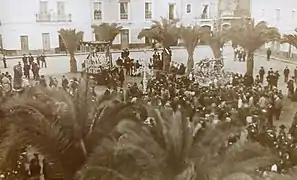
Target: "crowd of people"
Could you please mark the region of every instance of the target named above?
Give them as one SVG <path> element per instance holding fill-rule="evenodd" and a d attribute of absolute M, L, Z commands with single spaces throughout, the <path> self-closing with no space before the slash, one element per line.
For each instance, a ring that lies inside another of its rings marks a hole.
<path fill-rule="evenodd" d="M 285 96 L 282 91 L 277 88 L 277 78 L 275 82 L 270 80 L 270 76 L 274 76 L 276 71 L 270 70 L 267 80 L 267 84 L 256 78 L 255 80 L 247 75 L 243 75 L 235 73 L 226 73 L 222 77 L 230 81 L 218 81 L 202 86 L 194 78 L 191 80 L 186 76 L 178 77 L 174 74 L 169 74 L 157 73 L 156 76 L 149 80 L 147 92 L 143 93 L 141 88 L 138 88 L 137 84 L 129 85 L 124 99 L 129 102 L 134 103 L 146 104 L 150 106 L 156 106 L 174 111 L 182 108 L 189 121 L 190 126 L 194 128 L 197 133 L 201 132 L 204 127 L 211 125 L 226 123 L 232 126 L 240 126 L 247 127 L 247 140 L 256 141 L 270 148 L 279 155 L 281 161 L 277 162 L 269 167 L 262 167 L 258 170 L 262 172 L 268 170 L 275 171 L 280 173 L 290 169 L 297 164 L 296 160 L 297 150 L 297 112 L 293 120 L 289 135 L 286 133 L 284 124 L 280 126 L 280 131 L 276 133 L 275 121 L 281 121 L 280 117 L 284 106 L 282 101 Z M 231 144 L 235 142 L 241 135 L 235 135 L 229 139 Z M 154 119 L 149 119 L 146 123 L 154 126 Z"/>
<path fill-rule="evenodd" d="M 116 66 L 111 71 L 109 79 L 105 79 L 107 86 L 104 96 L 109 96 L 115 93 L 120 93 L 122 96 L 122 100 L 128 103 L 139 103 L 151 106 L 157 106 L 175 111 L 182 108 L 191 126 L 195 129 L 196 133 L 202 132 L 204 126 L 226 123 L 235 126 L 246 126 L 248 132 L 247 139 L 258 141 L 263 144 L 275 149 L 279 154 L 283 161 L 281 165 L 292 166 L 297 164 L 294 159 L 297 146 L 297 114 L 293 122 L 290 131 L 291 137 L 283 137 L 288 135 L 284 132 L 285 126 L 281 125 L 281 130 L 278 134 L 281 140 L 278 139 L 274 126 L 276 121 L 280 121 L 280 117 L 284 106 L 282 100 L 286 95 L 294 101 L 297 101 L 297 67 L 294 69 L 293 76 L 288 67 L 283 70 L 283 80 L 287 85 L 288 93 L 285 95 L 278 87 L 281 75 L 279 71 L 276 71 L 271 68 L 267 71 L 262 66 L 255 78 L 237 73 L 220 71 L 220 77 L 216 76 L 207 84 L 201 84 L 199 79 L 204 78 L 210 78 L 210 76 L 200 76 L 196 74 L 190 74 L 190 76 L 180 76 L 185 74 L 185 65 L 172 62 L 170 72 L 166 73 L 160 70 L 162 66 L 159 52 L 155 52 L 148 65 L 154 75 L 148 81 L 146 91 L 143 91 L 144 82 L 131 84 L 130 82 L 125 88 L 125 76 L 136 76 L 141 77 L 142 71 L 144 64 L 138 60 L 129 59 L 129 51 L 125 50 L 116 62 Z M 24 55 L 22 59 L 23 64 L 19 63 L 13 67 L 14 72 L 13 76 L 8 73 L 2 73 L 0 81 L 1 85 L 1 96 L 6 96 L 12 94 L 12 90 L 32 85 L 25 80 L 34 79 L 37 85 L 52 88 L 61 88 L 71 94 L 75 93 L 79 85 L 79 79 L 73 78 L 69 80 L 66 76 L 62 76 L 61 83 L 55 78 L 51 77 L 47 80 L 43 75 L 39 76 L 39 71 L 40 67 L 46 67 L 45 55 L 38 56 L 35 61 L 33 57 L 30 53 L 29 56 Z M 90 76 L 91 91 L 96 96 L 94 77 Z M 240 52 L 236 52 L 236 57 L 240 61 L 245 61 L 245 56 Z M 146 123 L 153 125 L 155 120 L 147 118 Z M 274 133 L 274 138 L 269 139 L 266 135 L 272 132 Z M 218 74 L 213 72 L 216 68 L 212 68 L 207 74 Z M 202 66 L 204 70 L 211 66 Z M 280 169 L 286 169 L 286 167 L 279 167 L 277 171 Z M 30 69 L 33 74 L 33 78 L 30 75 Z M 289 139 L 290 139 L 290 149 L 288 146 Z"/>

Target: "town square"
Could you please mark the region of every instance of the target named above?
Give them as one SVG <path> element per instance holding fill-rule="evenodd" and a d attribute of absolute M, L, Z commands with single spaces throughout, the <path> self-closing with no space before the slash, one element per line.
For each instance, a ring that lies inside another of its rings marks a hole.
<path fill-rule="evenodd" d="M 297 180 L 297 5 L 296 0 L 278 1 L 248 0 L 0 0 L 0 180 Z"/>

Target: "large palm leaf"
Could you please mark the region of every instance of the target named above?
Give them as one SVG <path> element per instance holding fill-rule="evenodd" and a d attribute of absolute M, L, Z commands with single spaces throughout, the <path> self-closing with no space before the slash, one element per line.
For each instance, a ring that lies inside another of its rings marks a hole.
<path fill-rule="evenodd" d="M 107 23 L 103 23 L 98 26 L 92 26 L 93 29 L 96 37 L 97 42 L 98 41 L 103 41 L 110 42 L 111 45 L 112 43 L 119 33 L 121 32 L 122 26 L 116 23 L 110 23 L 112 24 Z"/>
<path fill-rule="evenodd" d="M 202 35 L 202 40 L 211 47 L 212 50 L 214 54 L 215 59 L 216 58 L 220 58 L 221 56 L 221 48 L 223 48 L 224 44 L 229 41 L 231 40 L 230 33 L 229 31 L 220 31 L 213 32 L 215 31 L 211 31 L 207 28 L 204 28 L 203 33 L 204 31 L 203 37 Z"/>
<path fill-rule="evenodd" d="M 37 148 L 45 157 L 54 163 L 54 170 L 62 174 L 65 179 L 72 179 L 78 170 L 82 167 L 96 147 L 106 137 L 110 136 L 114 128 L 120 120 L 126 117 L 130 120 L 131 114 L 127 113 L 127 105 L 122 104 L 117 100 L 112 101 L 98 102 L 91 99 L 87 82 L 81 81 L 79 89 L 74 98 L 72 98 L 66 93 L 60 90 L 33 88 L 21 96 L 10 101 L 6 106 L 8 119 L 20 130 L 20 133 L 24 139 L 31 142 L 33 146 Z M 15 133 L 11 135 L 19 135 Z M 11 149 L 11 146 L 6 147 Z M 8 159 L 8 156 L 3 159 Z"/>
<path fill-rule="evenodd" d="M 236 42 L 236 43 L 244 48 L 247 52 L 247 72 L 249 75 L 253 75 L 254 63 L 254 52 L 258 49 L 262 47 L 265 43 L 272 41 L 278 41 L 280 38 L 280 33 L 279 33 L 277 28 L 273 27 L 269 27 L 266 22 L 262 21 L 255 25 L 253 20 L 243 24 L 243 26 L 232 28 L 232 41 Z"/>
<path fill-rule="evenodd" d="M 281 38 L 281 43 L 286 43 L 295 47 L 296 49 L 297 47 L 297 29 L 295 29 L 294 33 L 290 34 L 287 34 L 283 35 L 282 40 Z"/>
<path fill-rule="evenodd" d="M 64 44 L 66 48 L 69 53 L 70 57 L 70 72 L 75 73 L 77 72 L 77 63 L 74 55 L 75 53 L 75 52 L 79 46 L 81 41 L 83 40 L 83 32 L 81 31 L 77 32 L 76 29 L 60 29 L 58 32 L 62 38 Z"/>
<path fill-rule="evenodd" d="M 248 51 L 253 52 L 261 47 L 266 43 L 270 41 L 278 40 L 280 37 L 280 35 L 278 31 L 275 27 L 269 27 L 266 22 L 262 21 L 255 25 L 254 25 L 253 21 L 250 22 L 241 27 L 237 27 L 232 29 L 232 37 L 237 43 Z"/>
<path fill-rule="evenodd" d="M 154 118 L 156 123 L 153 128 L 129 122 L 122 122 L 118 130 L 125 135 L 117 142 L 110 140 L 105 147 L 101 146 L 99 150 L 94 153 L 92 159 L 95 161 L 90 161 L 84 171 L 84 175 L 90 177 L 99 179 L 103 177 L 111 179 L 159 179 L 165 180 L 182 179 L 190 180 L 194 179 L 205 180 L 226 175 L 218 169 L 229 166 L 226 170 L 230 173 L 241 171 L 245 171 L 245 169 L 235 169 L 234 166 L 229 164 L 233 158 L 238 163 L 242 163 L 247 160 L 247 157 L 252 158 L 260 157 L 261 152 L 253 153 L 245 149 L 251 149 L 256 146 L 245 145 L 251 148 L 238 148 L 233 150 L 222 151 L 222 147 L 227 141 L 230 135 L 238 131 L 238 129 L 230 129 L 219 126 L 216 128 L 209 127 L 201 139 L 194 136 L 191 128 L 189 128 L 187 120 L 183 117 L 181 112 L 174 113 L 165 111 L 152 110 L 148 113 Z M 257 168 L 259 163 L 249 164 L 249 167 Z M 96 157 L 104 157 L 103 154 L 107 155 L 104 160 L 96 160 Z M 261 151 L 264 149 L 256 149 L 255 151 Z M 227 160 L 231 152 L 230 161 Z M 248 154 L 243 156 L 246 152 Z"/>
<path fill-rule="evenodd" d="M 62 38 L 63 42 L 69 53 L 70 54 L 74 54 L 74 53 L 77 49 L 79 45 L 80 41 L 82 41 L 84 32 L 80 31 L 76 31 L 76 29 L 60 29 L 58 32 Z"/>
<path fill-rule="evenodd" d="M 152 26 L 148 29 L 145 29 L 141 31 L 138 35 L 138 38 L 141 39 L 144 37 L 146 37 L 150 39 L 153 39 L 160 43 L 166 48 L 168 48 L 176 43 L 179 37 L 178 29 L 176 26 L 177 20 L 168 20 L 162 17 L 160 21 L 153 21 L 153 22 Z"/>

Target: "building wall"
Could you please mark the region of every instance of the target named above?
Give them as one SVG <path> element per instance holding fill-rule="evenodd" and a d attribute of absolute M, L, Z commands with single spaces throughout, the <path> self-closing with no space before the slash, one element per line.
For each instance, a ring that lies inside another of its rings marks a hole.
<path fill-rule="evenodd" d="M 256 0 L 252 0 L 252 14 L 255 20 L 255 22 L 265 21 L 271 26 L 277 27 L 282 35 L 284 34 L 293 33 L 295 28 L 297 28 L 297 1 L 295 0 L 286 0 L 285 1 L 276 0 L 262 1 Z M 266 47 L 270 47 L 274 50 L 272 51 L 283 52 L 288 52 L 289 50 L 289 45 L 287 44 L 270 43 L 266 45 Z M 293 48 L 293 52 L 297 53 L 297 50 Z"/>
<path fill-rule="evenodd" d="M 129 44 L 143 44 L 145 40 L 136 38 L 143 28 L 148 28 L 152 25 L 152 20 L 159 20 L 163 17 L 169 19 L 169 4 L 174 4 L 174 18 L 180 19 L 181 23 L 185 25 L 208 25 L 212 27 L 213 21 L 216 17 L 218 4 L 218 0 L 138 0 L 59 0 L 65 2 L 65 14 L 71 14 L 71 22 L 36 22 L 36 14 L 40 14 L 40 0 L 0 0 L 0 19 L 2 22 L 2 26 L 0 26 L 0 34 L 2 35 L 3 43 L 3 47 L 8 50 L 21 50 L 21 43 L 20 36 L 28 36 L 29 48 L 30 51 L 39 50 L 43 49 L 42 33 L 50 33 L 50 45 L 51 49 L 57 48 L 59 45 L 58 30 L 62 28 L 75 28 L 80 31 L 84 31 L 84 40 L 89 41 L 94 40 L 94 35 L 91 26 L 94 25 L 99 25 L 104 22 L 109 23 L 119 23 L 124 29 L 129 31 Z M 128 20 L 120 20 L 120 2 L 128 2 Z M 102 19 L 94 19 L 94 2 L 101 2 Z M 50 14 L 57 14 L 57 0 L 47 0 L 48 4 L 48 10 Z M 145 3 L 149 1 L 152 5 L 152 19 L 145 19 Z M 201 20 L 201 16 L 203 9 L 203 5 L 208 4 L 208 18 Z M 121 35 L 118 35 L 113 44 L 121 44 Z M 190 7 L 190 12 L 186 12 L 188 7 Z"/>
<path fill-rule="evenodd" d="M 102 3 L 102 20 L 92 20 L 92 25 L 99 25 L 103 22 L 110 23 L 119 23 L 125 30 L 129 30 L 129 44 L 137 44 L 144 43 L 144 39 L 138 39 L 137 37 L 140 31 L 144 28 L 148 28 L 152 25 L 152 20 L 160 20 L 161 17 L 168 18 L 169 16 L 169 11 L 168 4 L 171 3 L 175 4 L 175 15 L 178 19 L 181 15 L 180 4 L 181 0 L 129 0 L 111 0 L 107 1 L 103 0 L 96 0 Z M 128 20 L 120 20 L 120 2 L 128 2 Z M 145 19 L 145 3 L 150 1 L 152 8 L 152 19 Z M 121 35 L 118 35 L 114 41 L 114 44 L 120 44 Z"/>
<path fill-rule="evenodd" d="M 213 25 L 214 20 L 217 18 L 218 11 L 217 6 L 218 8 L 218 0 L 202 0 L 198 1 L 194 0 L 182 0 L 181 8 L 183 13 L 181 18 L 181 22 L 186 25 L 198 25 L 202 26 L 204 25 L 208 25 L 212 27 Z M 203 9 L 206 4 L 208 6 L 207 13 L 207 18 L 202 20 L 201 16 L 203 12 Z M 187 11 L 187 7 L 190 6 L 190 11 L 191 12 Z"/>
<path fill-rule="evenodd" d="M 62 28 L 75 28 L 80 31 L 84 31 L 84 40 L 92 40 L 92 31 L 90 26 L 91 22 L 91 15 L 89 9 L 90 3 L 80 0 L 64 0 L 65 4 L 65 10 L 66 14 L 71 14 L 71 18 L 72 22 L 36 22 L 36 14 L 39 14 L 39 0 L 1 0 L 1 11 L 5 11 L 4 16 L 2 20 L 2 26 L 3 48 L 10 50 L 21 50 L 21 45 L 20 36 L 28 36 L 29 46 L 29 50 L 38 50 L 43 49 L 42 37 L 42 33 L 50 33 L 50 46 L 52 49 L 59 46 L 58 30 Z M 48 11 L 52 14 L 57 13 L 57 0 L 48 0 Z"/>

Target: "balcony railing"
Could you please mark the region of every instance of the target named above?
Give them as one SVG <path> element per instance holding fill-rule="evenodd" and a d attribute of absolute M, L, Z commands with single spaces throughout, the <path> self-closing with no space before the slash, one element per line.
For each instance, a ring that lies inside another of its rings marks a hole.
<path fill-rule="evenodd" d="M 70 14 L 36 14 L 36 22 L 72 22 L 72 15 Z"/>
<path fill-rule="evenodd" d="M 152 13 L 150 11 L 146 11 L 145 14 L 145 19 L 151 19 L 152 17 Z"/>
<path fill-rule="evenodd" d="M 120 13 L 120 19 L 123 20 L 128 20 L 128 13 Z"/>
<path fill-rule="evenodd" d="M 102 12 L 99 10 L 94 10 L 93 14 L 94 16 L 94 20 L 101 20 L 102 18 Z"/>

